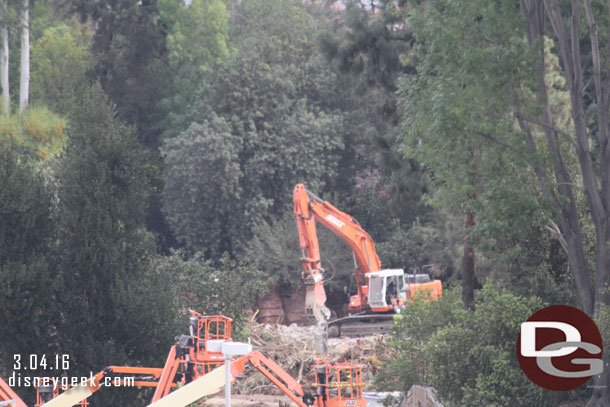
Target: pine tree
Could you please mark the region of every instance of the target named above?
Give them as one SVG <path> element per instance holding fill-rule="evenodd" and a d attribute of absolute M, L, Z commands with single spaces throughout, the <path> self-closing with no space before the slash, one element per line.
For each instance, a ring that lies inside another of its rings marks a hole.
<path fill-rule="evenodd" d="M 61 351 L 71 357 L 71 373 L 95 371 L 109 364 L 134 363 L 160 363 L 174 333 L 171 290 L 167 289 L 161 276 L 149 271 L 150 262 L 154 255 L 154 240 L 145 229 L 145 216 L 150 188 L 147 160 L 144 148 L 138 142 L 133 128 L 126 126 L 117 119 L 113 108 L 98 85 L 83 91 L 79 98 L 81 103 L 71 116 L 68 132 L 69 138 L 59 174 L 58 266 L 61 288 L 57 296 L 62 312 L 58 328 Z"/>
<path fill-rule="evenodd" d="M 47 256 L 52 234 L 50 213 L 51 197 L 42 179 L 32 166 L 21 161 L 19 157 L 8 144 L 0 143 L 0 277 L 2 284 L 0 303 L 0 366 L 12 366 L 14 354 L 46 354 L 53 345 L 51 334 L 53 326 L 52 320 L 53 310 L 52 290 L 53 284 L 48 265 Z"/>

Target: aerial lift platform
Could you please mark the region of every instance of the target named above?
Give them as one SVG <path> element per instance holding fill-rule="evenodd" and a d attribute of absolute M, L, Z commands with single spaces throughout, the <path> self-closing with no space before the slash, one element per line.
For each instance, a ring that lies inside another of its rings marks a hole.
<path fill-rule="evenodd" d="M 37 390 L 37 402 L 35 407 L 69 407 L 77 405 L 84 407 L 88 405 L 87 398 L 102 388 L 102 380 L 109 378 L 123 378 L 129 375 L 134 378 L 132 385 L 140 387 L 156 387 L 152 402 L 148 407 L 177 407 L 186 406 L 201 398 L 219 392 L 225 385 L 226 368 L 224 356 L 218 347 L 218 343 L 231 342 L 231 319 L 223 316 L 205 316 L 191 310 L 189 335 L 182 335 L 176 338 L 177 342 L 172 346 L 163 368 L 116 366 L 107 367 L 95 375 L 91 385 L 82 385 L 66 389 L 49 386 L 40 386 Z M 332 364 L 326 360 L 316 359 L 314 363 L 315 374 L 314 393 L 307 393 L 293 377 L 274 361 L 259 351 L 252 351 L 247 354 L 231 362 L 229 378 L 232 382 L 249 367 L 255 368 L 269 380 L 299 407 L 341 407 L 348 406 L 365 407 L 367 401 L 363 398 L 362 365 L 349 363 Z M 0 402 L 13 401 L 14 407 L 28 407 L 6 382 L 0 378 Z"/>

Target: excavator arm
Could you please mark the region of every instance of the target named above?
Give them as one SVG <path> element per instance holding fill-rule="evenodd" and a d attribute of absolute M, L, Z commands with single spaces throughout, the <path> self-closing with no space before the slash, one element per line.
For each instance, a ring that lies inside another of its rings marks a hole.
<path fill-rule="evenodd" d="M 365 310 L 367 304 L 368 288 L 368 279 L 365 274 L 381 270 L 381 263 L 375 249 L 373 241 L 369 234 L 360 226 L 356 219 L 336 208 L 328 202 L 324 201 L 305 189 L 304 184 L 299 184 L 294 187 L 293 195 L 294 211 L 296 218 L 302 255 L 301 262 L 304 269 L 302 276 L 306 286 L 306 313 L 313 322 L 329 320 L 331 312 L 325 307 L 326 296 L 323 284 L 323 270 L 321 266 L 319 246 L 316 229 L 316 221 L 321 223 L 344 241 L 351 249 L 354 255 L 355 267 L 354 271 L 358 290 L 357 295 L 350 300 L 350 310 Z"/>

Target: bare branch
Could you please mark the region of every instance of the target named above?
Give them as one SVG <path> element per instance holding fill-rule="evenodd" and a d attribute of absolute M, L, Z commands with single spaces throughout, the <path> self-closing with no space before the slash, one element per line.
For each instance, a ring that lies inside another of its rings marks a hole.
<path fill-rule="evenodd" d="M 582 69 L 580 43 L 580 4 L 579 0 L 572 0 L 571 3 L 572 7 L 571 20 L 571 33 L 570 37 L 571 43 L 573 77 L 572 89 L 573 87 L 573 95 L 580 96 L 582 89 Z M 574 112 L 575 114 L 579 114 L 579 112 Z"/>
<path fill-rule="evenodd" d="M 561 204 L 553 189 L 550 186 L 549 178 L 544 167 L 529 161 L 528 162 L 533 169 L 541 189 L 550 200 L 552 205 L 558 210 L 561 210 Z M 526 133 L 526 143 L 528 148 L 536 155 L 537 148 L 529 125 L 525 121 L 520 107 L 516 106 L 514 108 L 517 120 L 521 128 Z"/>
<path fill-rule="evenodd" d="M 558 134 L 559 134 L 565 137 L 571 144 L 574 148 L 578 147 L 575 140 L 574 139 L 570 134 L 560 129 L 555 126 L 540 121 L 535 119 L 524 117 L 523 116 L 523 120 L 546 128 L 552 130 Z"/>
<path fill-rule="evenodd" d="M 486 133 L 480 132 L 478 132 L 475 134 L 485 139 L 511 150 L 515 151 L 515 148 L 507 143 L 504 142 Z"/>
<path fill-rule="evenodd" d="M 551 235 L 557 239 L 562 247 L 567 254 L 568 250 L 568 245 L 566 240 L 560 230 L 558 226 L 553 220 L 549 219 L 548 224 L 543 227 L 552 234 Z"/>

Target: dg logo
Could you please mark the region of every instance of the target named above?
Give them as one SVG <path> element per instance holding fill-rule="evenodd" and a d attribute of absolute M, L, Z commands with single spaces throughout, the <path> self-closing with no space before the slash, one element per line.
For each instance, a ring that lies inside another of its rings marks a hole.
<path fill-rule="evenodd" d="M 521 324 L 521 329 L 517 342 L 516 349 L 519 363 L 522 369 L 529 379 L 538 385 L 549 390 L 566 391 L 581 386 L 593 376 L 602 373 L 603 369 L 602 352 L 603 347 L 601 335 L 597 327 L 591 318 L 583 312 L 573 307 L 561 305 L 556 305 L 541 309 L 535 313 L 525 322 Z"/>

